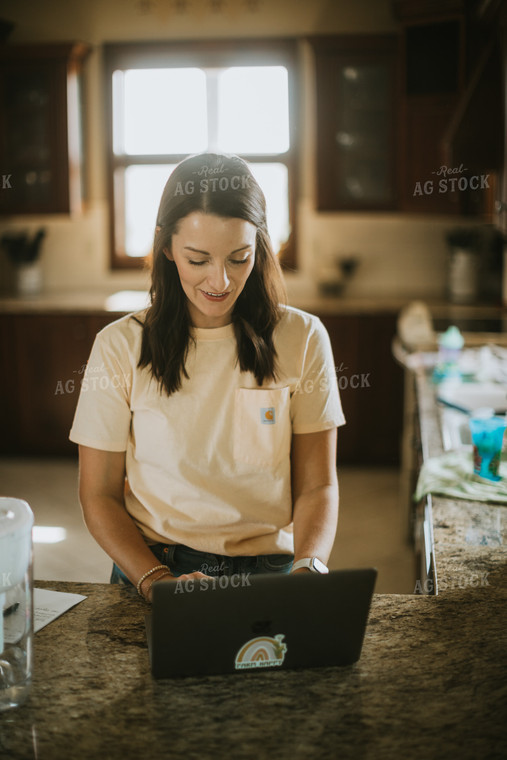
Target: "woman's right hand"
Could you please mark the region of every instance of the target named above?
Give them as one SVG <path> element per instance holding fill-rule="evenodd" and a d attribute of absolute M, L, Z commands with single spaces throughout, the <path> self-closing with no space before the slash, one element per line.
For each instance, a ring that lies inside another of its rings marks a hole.
<path fill-rule="evenodd" d="M 213 580 L 213 578 L 201 572 L 197 571 L 192 573 L 176 576 L 167 574 L 163 574 L 158 578 L 154 579 L 147 590 L 143 595 L 148 602 L 152 602 L 152 589 L 154 584 L 164 582 L 173 583 L 182 582 L 184 585 L 186 581 L 192 581 L 194 585 L 197 580 L 198 584 L 202 580 Z"/>

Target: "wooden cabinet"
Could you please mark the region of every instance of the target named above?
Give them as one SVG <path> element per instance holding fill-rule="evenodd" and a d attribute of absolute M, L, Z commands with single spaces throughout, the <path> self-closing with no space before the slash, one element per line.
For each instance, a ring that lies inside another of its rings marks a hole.
<path fill-rule="evenodd" d="M 75 315 L 63 313 L 46 313 L 42 314 L 0 314 L 0 364 L 2 371 L 0 378 L 0 455 L 63 455 L 76 453 L 76 447 L 68 438 L 79 394 L 80 385 L 95 335 L 99 330 L 118 316 L 117 314 L 97 314 Z"/>
<path fill-rule="evenodd" d="M 396 202 L 395 152 L 396 139 L 395 128 L 396 54 L 397 50 L 396 35 L 340 35 L 309 38 L 314 53 L 317 108 L 316 162 L 317 166 L 317 211 L 354 210 L 378 210 L 395 208 Z"/>
<path fill-rule="evenodd" d="M 60 43 L 45 45 L 0 45 L 0 163 L 2 174 L 2 188 L 0 192 L 0 214 L 29 214 L 68 213 L 80 208 L 83 194 L 82 187 L 80 108 L 80 73 L 82 64 L 90 48 L 82 43 Z"/>
<path fill-rule="evenodd" d="M 479 4 L 472 3 L 466 4 L 466 78 L 464 88 L 443 137 L 444 163 L 448 166 L 463 167 L 459 181 L 463 184 L 458 194 L 460 199 L 460 209 L 464 214 L 479 216 L 487 223 L 497 223 L 505 234 L 507 230 L 507 211 L 505 186 L 503 181 L 506 150 L 506 135 L 507 31 L 507 0 L 486 0 Z M 506 214 L 502 221 L 501 213 Z"/>
<path fill-rule="evenodd" d="M 505 51 L 505 0 L 485 0 L 480 4 L 463 0 L 393 0 L 393 12 L 399 23 L 399 33 L 395 35 L 340 35 L 309 38 L 315 61 L 316 117 L 316 207 L 318 211 L 363 210 L 397 210 L 412 213 L 462 215 L 493 222 L 496 194 L 501 196 L 496 206 L 504 232 L 507 227 L 506 181 L 501 181 L 505 139 L 505 116 L 501 104 L 505 99 L 506 65 L 500 59 L 498 39 L 501 34 Z"/>
<path fill-rule="evenodd" d="M 365 465 L 397 465 L 400 460 L 400 453 L 403 417 L 403 372 L 392 356 L 391 343 L 396 331 L 396 314 L 369 314 L 365 315 L 321 315 L 321 319 L 329 333 L 333 350 L 342 403 L 347 423 L 338 433 L 338 463 Z"/>
<path fill-rule="evenodd" d="M 462 4 L 459 0 L 444 0 L 440 3 L 423 4 L 415 0 L 398 0 L 394 5 L 395 11 L 402 24 L 400 42 L 400 149 L 398 166 L 401 210 L 419 213 L 461 213 L 462 193 L 451 190 L 448 182 L 441 186 L 438 181 L 448 179 L 447 175 L 438 173 L 445 162 L 443 139 L 456 107 L 465 82 L 465 29 Z"/>
<path fill-rule="evenodd" d="M 499 29 L 501 58 L 502 62 L 501 73 L 502 92 L 503 96 L 501 105 L 502 111 L 503 136 L 502 143 L 502 170 L 500 176 L 498 198 L 496 199 L 495 212 L 495 221 L 498 227 L 507 240 L 507 2 L 503 2 L 499 13 L 498 24 Z"/>

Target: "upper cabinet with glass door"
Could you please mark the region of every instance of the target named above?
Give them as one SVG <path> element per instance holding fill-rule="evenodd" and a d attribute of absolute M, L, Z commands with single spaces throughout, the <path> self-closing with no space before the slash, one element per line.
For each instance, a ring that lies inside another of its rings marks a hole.
<path fill-rule="evenodd" d="M 310 42 L 314 53 L 317 103 L 316 148 L 317 178 L 317 211 L 389 209 L 396 207 L 395 102 L 397 42 L 395 36 L 365 36 L 347 35 L 341 36 L 311 38 Z"/>
<path fill-rule="evenodd" d="M 113 139 L 110 157 L 112 197 L 112 266 L 134 266 L 141 263 L 151 250 L 157 209 L 165 183 L 177 163 L 188 155 L 206 151 L 238 154 L 248 161 L 266 196 L 270 237 L 277 252 L 286 246 L 291 234 L 290 210 L 293 202 L 294 162 L 295 151 L 291 139 L 290 73 L 286 55 L 266 54 L 253 50 L 249 57 L 238 48 L 228 54 L 225 46 L 216 47 L 212 56 L 209 49 L 185 48 L 173 43 L 167 46 L 133 45 L 106 45 L 106 67 L 111 89 L 110 133 Z M 212 178 L 199 177 L 198 182 Z"/>
<path fill-rule="evenodd" d="M 57 43 L 41 45 L 21 44 L 0 46 L 0 156 L 2 179 L 0 195 L 0 214 L 68 213 L 80 210 L 83 196 L 80 84 L 81 67 L 90 50 L 89 46 L 82 43 Z"/>

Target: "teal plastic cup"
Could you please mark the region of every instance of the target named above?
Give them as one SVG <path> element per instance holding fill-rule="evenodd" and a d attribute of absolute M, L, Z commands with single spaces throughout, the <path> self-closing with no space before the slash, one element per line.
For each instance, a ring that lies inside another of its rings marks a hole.
<path fill-rule="evenodd" d="M 473 417 L 469 420 L 473 446 L 474 473 L 478 476 L 493 481 L 500 481 L 499 469 L 503 437 L 507 424 L 505 417 L 493 416 L 491 417 Z"/>

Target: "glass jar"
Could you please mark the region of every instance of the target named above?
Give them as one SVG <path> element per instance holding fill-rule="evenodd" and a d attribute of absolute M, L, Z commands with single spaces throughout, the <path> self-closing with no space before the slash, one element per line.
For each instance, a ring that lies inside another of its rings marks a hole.
<path fill-rule="evenodd" d="M 33 514 L 28 504 L 21 499 L 0 497 L 0 693 L 0 711 L 23 704 L 29 695 L 32 675 L 33 605 L 33 559 L 32 540 Z"/>

